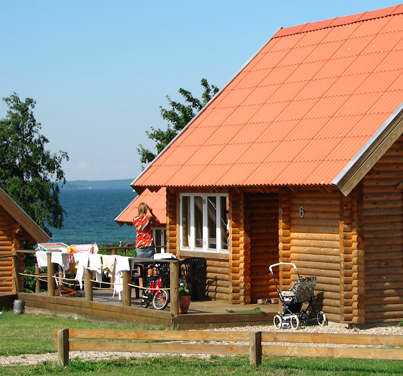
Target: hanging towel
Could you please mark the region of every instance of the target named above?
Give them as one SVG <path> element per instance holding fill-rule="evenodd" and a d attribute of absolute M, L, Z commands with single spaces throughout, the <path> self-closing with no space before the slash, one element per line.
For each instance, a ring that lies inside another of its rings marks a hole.
<path fill-rule="evenodd" d="M 116 256 L 116 272 L 130 271 L 131 270 L 130 268 L 129 257 L 120 256 Z"/>
<path fill-rule="evenodd" d="M 51 262 L 54 263 L 58 264 L 62 268 L 63 272 L 68 269 L 69 269 L 69 254 L 64 252 L 52 252 L 51 255 Z"/>
<path fill-rule="evenodd" d="M 114 279 L 114 295 L 116 291 L 119 295 L 119 299 L 121 299 L 121 293 L 123 290 L 123 283 L 122 272 L 125 271 L 129 271 L 131 270 L 130 259 L 129 257 L 121 256 L 116 256 L 115 272 Z"/>
<path fill-rule="evenodd" d="M 45 267 L 47 267 L 47 253 L 42 251 L 37 251 L 35 254 L 37 259 L 37 263 L 39 268 L 42 269 Z"/>
<path fill-rule="evenodd" d="M 112 255 L 102 255 L 102 268 L 104 272 L 108 277 L 112 277 L 114 272 L 115 262 L 116 256 Z"/>
<path fill-rule="evenodd" d="M 74 248 L 74 252 L 77 253 L 89 253 L 87 254 L 94 253 L 98 253 L 94 251 L 95 249 L 95 245 L 93 244 L 78 244 L 71 247 Z M 96 247 L 97 249 L 98 252 L 98 247 Z"/>
<path fill-rule="evenodd" d="M 94 254 L 90 254 L 89 257 L 89 270 L 94 271 L 96 275 L 96 281 L 98 282 L 102 282 L 102 270 L 101 255 Z"/>
<path fill-rule="evenodd" d="M 89 254 L 83 253 L 75 253 L 74 255 L 74 259 L 77 265 L 77 272 L 76 277 L 75 279 L 79 282 L 80 288 L 81 290 L 82 288 L 82 283 L 84 275 L 84 270 L 88 268 L 89 260 Z"/>

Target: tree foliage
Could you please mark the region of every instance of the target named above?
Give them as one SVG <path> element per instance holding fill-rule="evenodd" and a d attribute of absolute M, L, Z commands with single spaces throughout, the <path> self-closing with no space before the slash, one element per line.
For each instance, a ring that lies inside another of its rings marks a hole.
<path fill-rule="evenodd" d="M 166 96 L 171 109 L 169 110 L 164 109 L 160 106 L 161 117 L 168 122 L 167 130 L 156 129 L 152 126 L 150 131 L 146 131 L 148 138 L 155 141 L 156 153 L 144 148 L 141 144 L 137 150 L 139 152 L 141 159 L 141 163 L 148 163 L 152 161 L 177 135 L 193 118 L 215 95 L 219 91 L 218 87 L 212 85 L 210 86 L 207 80 L 203 78 L 200 83 L 204 89 L 201 99 L 194 98 L 192 93 L 180 87 L 179 92 L 185 100 L 185 104 L 171 100 L 170 96 Z"/>
<path fill-rule="evenodd" d="M 40 134 L 41 124 L 36 122 L 33 112 L 36 102 L 30 98 L 26 98 L 23 103 L 17 94 L 13 93 L 10 97 L 2 98 L 8 107 L 7 115 L 4 119 L 0 119 L 0 187 L 5 190 L 8 194 L 41 228 L 51 236 L 49 227 L 62 228 L 65 213 L 59 201 L 59 184 L 65 184 L 65 176 L 61 166 L 63 159 L 68 160 L 68 153 L 61 151 L 54 154 L 44 148 L 49 140 Z"/>

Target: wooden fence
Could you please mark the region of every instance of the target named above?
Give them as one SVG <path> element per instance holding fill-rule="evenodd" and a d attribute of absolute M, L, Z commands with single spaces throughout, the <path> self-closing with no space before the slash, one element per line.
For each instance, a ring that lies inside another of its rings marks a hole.
<path fill-rule="evenodd" d="M 55 331 L 55 347 L 58 351 L 58 363 L 62 366 L 67 366 L 69 358 L 69 351 L 99 351 L 122 352 L 194 354 L 239 355 L 249 355 L 251 364 L 256 366 L 261 364 L 262 355 L 271 356 L 286 356 L 309 357 L 338 358 L 383 359 L 403 360 L 403 336 L 397 335 L 374 335 L 313 333 L 291 332 L 240 332 L 200 331 L 140 331 L 106 330 L 63 329 Z M 349 347 L 311 346 L 302 346 L 308 344 L 344 345 Z M 82 341 L 83 339 L 100 340 L 88 342 Z M 277 343 L 289 343 L 286 347 Z M 149 342 L 151 341 L 165 341 L 163 342 Z M 112 339 L 116 342 L 107 342 Z M 389 348 L 393 345 L 397 348 Z M 123 340 L 127 342 L 117 342 Z M 355 347 L 360 345 L 365 347 Z"/>

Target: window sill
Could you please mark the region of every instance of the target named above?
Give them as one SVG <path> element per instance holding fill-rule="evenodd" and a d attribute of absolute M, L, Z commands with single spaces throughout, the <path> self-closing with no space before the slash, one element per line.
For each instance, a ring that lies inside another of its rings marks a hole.
<path fill-rule="evenodd" d="M 179 250 L 179 258 L 192 257 L 202 257 L 210 259 L 230 260 L 229 259 L 229 253 L 227 252 L 217 252 L 201 251 L 183 250 Z"/>

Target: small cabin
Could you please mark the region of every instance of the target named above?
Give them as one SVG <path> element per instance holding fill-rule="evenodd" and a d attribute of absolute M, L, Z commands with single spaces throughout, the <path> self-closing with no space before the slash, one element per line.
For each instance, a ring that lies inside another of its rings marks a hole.
<path fill-rule="evenodd" d="M 167 251 L 180 257 L 201 256 L 207 259 L 204 281 L 205 298 L 228 301 L 234 304 L 256 303 L 258 299 L 278 296 L 268 266 L 278 262 L 293 262 L 302 276 L 317 276 L 316 302 L 331 321 L 359 324 L 403 320 L 403 5 L 399 6 L 280 29 L 266 44 L 187 126 L 131 185 L 137 191 L 166 192 Z M 278 273 L 280 288 L 289 289 L 297 277 L 292 270 L 283 267 Z"/>
<path fill-rule="evenodd" d="M 15 270 L 19 270 L 22 274 L 24 270 L 23 254 L 18 254 L 18 265 L 15 265 L 17 258 L 8 256 L 15 255 L 15 251 L 24 250 L 24 241 L 26 240 L 33 244 L 39 242 L 47 242 L 49 237 L 20 207 L 7 195 L 5 191 L 0 188 L 0 294 L 11 294 L 16 293 L 15 289 L 14 278 Z M 23 286 L 23 276 L 20 276 L 20 286 Z"/>

